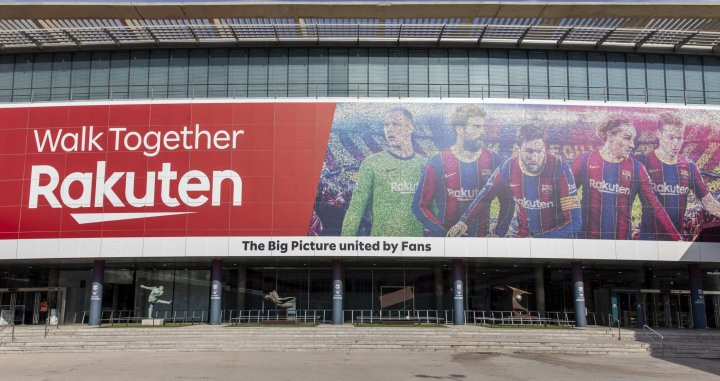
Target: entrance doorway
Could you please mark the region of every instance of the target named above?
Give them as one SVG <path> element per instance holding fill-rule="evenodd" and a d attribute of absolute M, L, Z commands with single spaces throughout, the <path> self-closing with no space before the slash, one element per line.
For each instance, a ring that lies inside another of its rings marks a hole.
<path fill-rule="evenodd" d="M 0 289 L 0 324 L 23 324 L 27 325 L 38 324 L 45 324 L 45 321 L 52 316 L 56 316 L 59 324 L 63 324 L 64 320 L 65 300 L 66 291 L 65 287 L 40 287 L 36 288 Z"/>

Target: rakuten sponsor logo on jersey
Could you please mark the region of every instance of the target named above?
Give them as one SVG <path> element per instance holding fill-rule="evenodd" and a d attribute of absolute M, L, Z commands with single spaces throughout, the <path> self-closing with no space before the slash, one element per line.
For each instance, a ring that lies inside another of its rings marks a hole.
<path fill-rule="evenodd" d="M 469 189 L 462 188 L 458 189 L 446 189 L 448 196 L 456 199 L 462 202 L 468 202 L 473 200 L 479 193 L 480 189 Z"/>
<path fill-rule="evenodd" d="M 655 192 L 661 195 L 687 195 L 690 190 L 688 186 L 682 186 L 678 184 L 673 184 L 661 183 L 659 184 L 653 184 L 653 188 Z"/>
<path fill-rule="evenodd" d="M 594 189 L 602 193 L 618 194 L 623 195 L 630 195 L 631 191 L 630 188 L 622 186 L 616 183 L 609 183 L 604 180 L 598 181 L 594 179 L 589 179 L 589 186 Z"/>
<path fill-rule="evenodd" d="M 402 194 L 414 194 L 417 188 L 418 184 L 417 182 L 413 183 L 405 181 L 401 182 L 391 182 L 390 187 L 392 192 L 396 192 Z"/>
<path fill-rule="evenodd" d="M 550 201 L 541 201 L 537 199 L 532 200 L 525 197 L 521 198 L 514 198 L 514 200 L 518 206 L 525 208 L 525 209 L 538 210 L 549 208 L 554 208 L 554 202 Z"/>

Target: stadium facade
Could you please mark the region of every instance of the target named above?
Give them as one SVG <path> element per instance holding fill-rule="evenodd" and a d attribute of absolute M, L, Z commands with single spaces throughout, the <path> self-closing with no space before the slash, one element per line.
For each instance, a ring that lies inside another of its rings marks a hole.
<path fill-rule="evenodd" d="M 336 323 L 358 322 L 358 316 L 410 317 L 458 324 L 497 322 L 491 318 L 601 325 L 720 328 L 720 246 L 718 239 L 720 169 L 720 6 L 701 2 L 586 2 L 580 1 L 495 3 L 400 1 L 149 3 L 26 2 L 0 3 L 0 183 L 0 324 L 41 324 L 51 317 L 63 324 L 121 322 L 148 317 L 212 323 L 293 317 Z"/>

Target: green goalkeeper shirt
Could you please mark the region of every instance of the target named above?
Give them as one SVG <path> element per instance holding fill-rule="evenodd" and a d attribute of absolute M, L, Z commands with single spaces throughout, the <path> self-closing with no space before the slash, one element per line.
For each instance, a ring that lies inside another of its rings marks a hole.
<path fill-rule="evenodd" d="M 372 221 L 371 236 L 423 236 L 423 225 L 417 220 L 412 210 L 412 203 L 415 192 L 422 173 L 422 169 L 427 162 L 426 158 L 414 153 L 410 157 L 402 158 L 389 152 L 379 152 L 365 158 L 361 165 L 357 174 L 356 185 L 353 191 L 351 200 L 343 221 L 342 236 L 356 236 L 363 216 L 366 210 L 370 208 Z"/>

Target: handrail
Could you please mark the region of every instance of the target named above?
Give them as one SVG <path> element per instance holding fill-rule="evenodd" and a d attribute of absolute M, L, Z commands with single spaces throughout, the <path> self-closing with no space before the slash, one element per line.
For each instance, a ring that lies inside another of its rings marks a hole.
<path fill-rule="evenodd" d="M 659 337 L 661 341 L 664 341 L 664 337 L 658 332 L 653 329 L 647 325 L 643 325 L 643 333 L 645 338 L 646 333 L 648 330 L 652 333 Z"/>
<path fill-rule="evenodd" d="M 647 325 L 643 325 L 643 340 L 647 342 L 647 331 L 649 331 L 656 336 L 659 337 L 659 341 L 657 338 L 653 339 L 660 342 L 661 357 L 662 355 L 664 358 L 664 337 L 658 332 L 653 329 Z M 652 335 L 651 338 L 653 337 Z"/>

